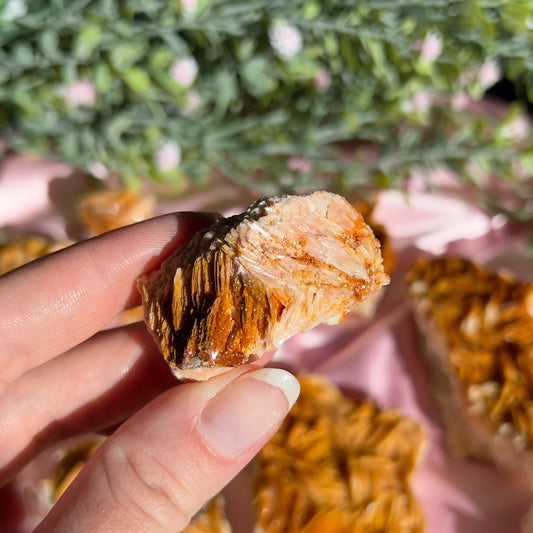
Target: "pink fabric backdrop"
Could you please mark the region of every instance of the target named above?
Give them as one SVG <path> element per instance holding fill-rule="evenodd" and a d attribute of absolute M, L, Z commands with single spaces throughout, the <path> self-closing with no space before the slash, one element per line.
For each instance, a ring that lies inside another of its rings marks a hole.
<path fill-rule="evenodd" d="M 490 464 L 455 459 L 449 453 L 438 414 L 432 400 L 426 372 L 422 363 L 412 315 L 403 293 L 403 274 L 417 254 L 460 254 L 496 267 L 504 266 L 513 270 L 520 278 L 531 279 L 532 261 L 523 250 L 526 237 L 531 236 L 530 228 L 516 226 L 500 215 L 489 215 L 472 202 L 453 175 L 441 170 L 428 178 L 444 190 L 440 194 L 425 191 L 419 175 L 413 175 L 411 191 L 407 197 L 391 190 L 378 195 L 374 219 L 384 225 L 393 239 L 398 265 L 376 315 L 371 319 L 363 320 L 355 314 L 337 326 L 322 326 L 288 340 L 277 352 L 274 362 L 297 371 L 317 372 L 330 378 L 350 395 L 364 394 L 373 397 L 382 407 L 397 407 L 427 427 L 429 441 L 426 453 L 413 478 L 414 488 L 424 508 L 428 533 L 520 532 L 520 523 L 532 501 L 532 495 L 524 481 L 496 471 Z M 73 199 L 89 187 L 87 177 L 73 175 L 67 165 L 16 156 L 7 157 L 0 169 L 0 236 L 36 230 L 60 238 L 76 232 L 76 226 L 71 220 Z M 205 210 L 233 214 L 248 204 L 254 198 L 226 184 L 219 184 L 207 190 L 176 199 L 163 198 L 157 207 L 160 213 L 178 210 Z M 228 489 L 229 509 L 239 508 L 240 524 L 236 526 L 237 533 L 244 533 L 250 529 L 242 505 L 235 506 L 235 499 L 248 498 L 242 493 L 247 482 L 246 473 Z"/>

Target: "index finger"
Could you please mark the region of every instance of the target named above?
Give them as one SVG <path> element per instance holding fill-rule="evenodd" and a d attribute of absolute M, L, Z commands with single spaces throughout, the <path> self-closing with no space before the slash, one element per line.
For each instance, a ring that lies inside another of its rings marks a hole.
<path fill-rule="evenodd" d="M 113 231 L 77 244 L 20 268 L 0 277 L 0 381 L 10 382 L 30 368 L 37 366 L 85 340 L 104 327 L 130 303 L 136 291 L 134 286 L 136 278 L 158 266 L 176 247 L 190 239 L 196 231 L 212 222 L 212 215 L 196 213 L 180 213 L 158 217 Z"/>

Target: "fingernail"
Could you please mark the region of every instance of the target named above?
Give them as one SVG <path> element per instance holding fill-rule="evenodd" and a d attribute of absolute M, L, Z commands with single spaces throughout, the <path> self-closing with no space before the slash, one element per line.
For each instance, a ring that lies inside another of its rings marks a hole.
<path fill-rule="evenodd" d="M 283 369 L 264 368 L 246 374 L 232 382 L 207 404 L 200 417 L 200 431 L 210 447 L 222 455 L 229 457 L 237 457 L 242 453 L 279 426 L 299 395 L 300 386 L 296 378 Z"/>

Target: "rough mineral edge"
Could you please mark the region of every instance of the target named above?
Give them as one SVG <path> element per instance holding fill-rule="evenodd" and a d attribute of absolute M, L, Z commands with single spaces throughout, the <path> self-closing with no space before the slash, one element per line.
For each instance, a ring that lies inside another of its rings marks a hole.
<path fill-rule="evenodd" d="M 441 411 L 452 450 L 460 457 L 490 458 L 498 466 L 526 476 L 533 485 L 533 413 L 532 409 L 533 365 L 530 361 L 533 345 L 533 284 L 514 281 L 497 273 L 484 270 L 468 260 L 459 258 L 440 258 L 431 260 L 421 260 L 414 264 L 407 276 L 408 295 L 413 304 L 415 315 L 425 346 L 424 354 L 428 363 L 434 395 Z"/>
<path fill-rule="evenodd" d="M 295 333 L 308 330 L 320 323 L 335 324 L 341 321 L 347 313 L 390 281 L 383 269 L 379 243 L 358 212 L 341 195 L 320 191 L 306 196 L 286 196 L 262 199 L 251 205 L 244 213 L 227 219 L 221 218 L 213 226 L 198 233 L 190 242 L 183 245 L 155 271 L 139 279 L 138 285 L 142 296 L 146 322 L 166 360 L 178 378 L 205 379 L 228 368 L 252 361 L 265 352 L 274 349 Z"/>
<path fill-rule="evenodd" d="M 410 478 L 423 454 L 426 443 L 426 434 L 423 426 L 394 409 L 380 409 L 369 398 L 356 403 L 347 397 L 333 384 L 324 378 L 316 375 L 299 375 L 301 390 L 300 396 L 279 430 L 260 452 L 255 463 L 257 473 L 254 485 L 254 501 L 257 512 L 257 523 L 253 533 L 369 533 L 378 531 L 420 533 L 424 530 L 424 520 L 421 506 L 412 492 Z"/>

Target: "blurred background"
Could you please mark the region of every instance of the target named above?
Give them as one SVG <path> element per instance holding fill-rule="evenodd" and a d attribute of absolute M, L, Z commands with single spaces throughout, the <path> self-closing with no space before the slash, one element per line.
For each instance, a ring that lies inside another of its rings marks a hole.
<path fill-rule="evenodd" d="M 533 497 L 524 476 L 502 472 L 486 461 L 459 458 L 451 451 L 424 364 L 413 313 L 405 295 L 405 275 L 417 257 L 462 257 L 526 283 L 533 280 L 533 140 L 530 115 L 533 103 L 533 0 L 0 0 L 0 273 L 85 238 L 159 214 L 180 210 L 207 210 L 233 215 L 262 195 L 309 192 L 324 189 L 340 193 L 361 211 L 380 239 L 391 286 L 336 328 L 324 327 L 293 337 L 279 349 L 274 363 L 321 376 L 338 385 L 349 398 L 369 398 L 383 409 L 395 408 L 425 429 L 425 454 L 403 489 L 422 511 L 410 531 L 437 533 L 477 533 L 531 530 L 525 519 Z M 36 524 L 51 505 L 50 480 L 56 498 L 73 476 L 57 478 L 58 464 L 67 459 L 66 473 L 76 473 L 93 450 L 91 441 L 58 446 L 26 467 L 18 482 Z M 250 507 L 250 471 L 226 489 L 227 509 L 236 533 L 250 532 L 255 516 Z M 120 316 L 117 325 L 142 320 L 137 308 Z"/>
<path fill-rule="evenodd" d="M 525 214 L 524 197 L 529 197 L 533 167 L 529 121 L 525 113 L 533 98 L 533 18 L 531 1 L 381 0 L 377 2 L 332 0 L 260 1 L 199 0 L 143 1 L 83 0 L 77 1 L 1 0 L 0 5 L 0 133 L 3 151 L 37 154 L 65 162 L 100 180 L 113 176 L 129 187 L 155 186 L 158 190 L 175 193 L 205 186 L 218 179 L 236 183 L 258 194 L 313 191 L 320 188 L 364 195 L 378 188 L 406 189 L 412 173 L 422 169 L 427 188 L 435 186 L 432 171 L 444 168 L 474 187 L 485 203 Z M 499 196 L 491 193 L 493 182 L 517 195 L 516 204 L 503 205 Z M 513 100 L 510 106 L 491 105 L 495 96 Z"/>

